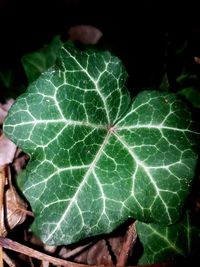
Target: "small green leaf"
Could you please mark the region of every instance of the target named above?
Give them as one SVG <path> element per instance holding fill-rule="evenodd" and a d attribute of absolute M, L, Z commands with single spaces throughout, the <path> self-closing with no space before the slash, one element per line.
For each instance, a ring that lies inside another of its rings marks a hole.
<path fill-rule="evenodd" d="M 163 76 L 161 83 L 159 87 L 160 90 L 163 91 L 169 91 L 169 86 L 170 88 L 169 83 L 168 77 L 166 72 Z"/>
<path fill-rule="evenodd" d="M 180 257 L 186 257 L 196 250 L 200 244 L 200 228 L 198 222 L 197 217 L 193 215 L 188 211 L 180 222 L 170 226 L 166 227 L 155 224 L 148 224 L 140 222 L 136 222 L 136 227 L 139 238 L 142 243 L 144 247 L 144 252 L 140 260 L 139 259 L 139 264 L 151 264 L 164 261 L 173 260 Z"/>
<path fill-rule="evenodd" d="M 0 86 L 10 89 L 9 88 L 12 86 L 14 78 L 13 73 L 11 69 L 6 69 L 8 70 L 4 70 L 4 72 L 2 71 L 0 71 Z"/>
<path fill-rule="evenodd" d="M 39 51 L 37 51 L 27 54 L 22 57 L 22 63 L 27 77 L 29 82 L 33 81 L 40 76 L 41 73 L 45 71 L 53 65 L 55 64 L 55 61 L 57 57 L 57 53 L 60 48 L 61 48 L 62 44 L 62 43 L 59 36 L 55 36 L 51 42 Z"/>
<path fill-rule="evenodd" d="M 178 94 L 182 95 L 189 101 L 190 101 L 193 106 L 197 108 L 200 108 L 200 90 L 198 88 L 192 87 L 187 87 L 189 88 L 185 88 L 179 91 Z"/>
<path fill-rule="evenodd" d="M 32 208 L 35 215 L 35 220 L 32 228 L 35 232 L 47 244 L 68 244 L 89 236 L 110 232 L 129 217 L 133 217 L 143 221 L 158 222 L 169 225 L 178 219 L 183 203 L 189 192 L 197 157 L 195 144 L 197 134 L 191 119 L 191 115 L 186 106 L 173 94 L 150 91 L 144 91 L 131 101 L 128 91 L 124 85 L 127 77 L 126 72 L 120 60 L 108 52 L 91 50 L 80 51 L 68 42 L 60 51 L 56 65 L 43 74 L 29 86 L 27 92 L 19 97 L 12 107 L 4 124 L 4 131 L 9 138 L 31 156 L 26 171 L 27 180 L 22 183 L 22 189 Z"/>

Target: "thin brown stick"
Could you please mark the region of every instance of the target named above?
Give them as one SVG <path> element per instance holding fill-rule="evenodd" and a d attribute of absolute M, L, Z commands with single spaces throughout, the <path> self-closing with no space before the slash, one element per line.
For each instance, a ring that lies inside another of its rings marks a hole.
<path fill-rule="evenodd" d="M 4 251 L 3 254 L 3 258 L 5 262 L 6 262 L 9 267 L 16 267 L 16 265 L 8 256 Z"/>
<path fill-rule="evenodd" d="M 13 250 L 13 251 L 21 253 L 34 258 L 38 259 L 42 261 L 46 261 L 56 265 L 60 265 L 66 267 L 88 267 L 88 265 L 74 263 L 67 261 L 54 257 L 50 256 L 33 249 L 19 243 L 11 240 L 7 238 L 0 237 L 0 246 L 1 246 L 7 249 Z"/>
<path fill-rule="evenodd" d="M 37 251 L 21 244 L 17 242 L 11 240 L 7 238 L 1 237 L 0 238 L 0 246 L 1 246 L 7 249 L 27 255 L 42 261 L 48 261 L 53 264 L 58 265 L 60 265 L 64 267 L 89 267 L 87 266 L 94 267 L 103 267 L 105 266 L 99 265 L 100 266 L 94 265 L 88 265 L 76 263 L 71 262 L 56 258 Z M 163 262 L 165 263 L 157 264 L 153 264 L 152 267 L 173 267 L 177 266 L 176 263 L 177 262 Z M 144 267 L 148 267 L 150 265 L 141 265 Z M 138 267 L 136 266 L 126 266 L 129 267 Z M 112 266 L 106 266 L 109 267 L 114 267 Z"/>
<path fill-rule="evenodd" d="M 0 238 L 2 235 L 3 231 L 4 215 L 3 203 L 4 195 L 4 189 L 6 181 L 6 175 L 5 166 L 2 166 L 0 169 L 0 184 L 1 182 L 0 187 Z M 0 247 L 0 267 L 3 267 L 3 249 L 4 248 Z"/>
<path fill-rule="evenodd" d="M 28 257 L 28 261 L 30 265 L 30 267 L 35 267 L 34 262 L 33 264 L 33 259 L 30 257 Z M 24 231 L 24 238 L 25 242 L 28 242 L 28 238 L 27 234 L 28 230 L 26 228 Z"/>
<path fill-rule="evenodd" d="M 126 235 L 125 240 L 122 245 L 122 248 L 119 255 L 116 266 L 125 266 L 129 255 L 129 253 L 132 247 L 136 241 L 137 235 L 135 227 L 135 223 L 132 223 L 128 228 Z"/>
<path fill-rule="evenodd" d="M 51 264 L 47 261 L 42 261 L 42 267 L 49 267 L 49 264 Z"/>

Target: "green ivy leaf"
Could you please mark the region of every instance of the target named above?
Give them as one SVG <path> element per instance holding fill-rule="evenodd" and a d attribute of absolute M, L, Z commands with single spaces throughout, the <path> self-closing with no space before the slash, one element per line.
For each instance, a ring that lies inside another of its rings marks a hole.
<path fill-rule="evenodd" d="M 144 247 L 144 252 L 140 260 L 139 259 L 139 264 L 151 264 L 159 262 L 177 259 L 180 257 L 186 257 L 190 255 L 199 247 L 200 241 L 200 233 L 199 220 L 197 220 L 197 216 L 192 215 L 188 210 L 180 222 L 170 226 L 166 227 L 155 224 L 148 224 L 140 222 L 136 222 L 136 227 L 139 238 L 142 243 Z"/>
<path fill-rule="evenodd" d="M 199 108 L 200 108 L 200 90 L 198 88 L 194 87 L 186 87 L 188 88 L 184 88 L 178 92 L 178 94 L 183 95 L 194 107 Z"/>
<path fill-rule="evenodd" d="M 41 73 L 45 71 L 53 65 L 55 64 L 55 61 L 57 57 L 57 53 L 60 48 L 61 48 L 62 44 L 62 43 L 59 36 L 57 36 L 53 38 L 53 39 L 50 43 L 43 48 L 38 51 L 33 52 L 25 55 L 22 58 L 22 64 L 28 80 L 30 82 L 32 82 L 39 77 Z"/>
<path fill-rule="evenodd" d="M 191 120 L 191 115 L 184 104 L 172 94 L 153 91 L 145 91 L 139 94 L 132 102 L 125 86 L 127 75 L 121 61 L 108 52 L 91 50 L 80 51 L 68 42 L 60 51 L 56 65 L 43 74 L 28 87 L 27 93 L 20 96 L 10 110 L 9 114 L 4 123 L 4 130 L 7 136 L 26 152 L 30 154 L 31 159 L 26 170 L 26 181 L 24 177 L 21 187 L 33 210 L 35 218 L 32 228 L 35 232 L 47 244 L 68 244 L 89 236 L 110 232 L 130 216 L 140 220 L 158 222 L 165 224 L 170 224 L 177 220 L 184 201 L 189 191 L 189 186 L 193 176 L 197 158 L 194 146 L 196 133 Z"/>

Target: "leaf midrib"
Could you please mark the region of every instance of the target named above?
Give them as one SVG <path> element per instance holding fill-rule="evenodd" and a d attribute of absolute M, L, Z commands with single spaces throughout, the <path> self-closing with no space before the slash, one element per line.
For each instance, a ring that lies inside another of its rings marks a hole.
<path fill-rule="evenodd" d="M 179 128 L 167 126 L 160 124 L 145 124 L 147 125 L 143 124 L 145 125 L 137 125 L 125 126 L 121 126 L 117 128 L 118 131 L 122 130 L 137 129 L 143 128 L 152 129 L 158 129 L 160 131 L 165 130 L 169 130 L 181 132 L 188 132 L 200 135 L 200 133 L 193 131 L 187 128 Z"/>
<path fill-rule="evenodd" d="M 103 142 L 94 158 L 94 159 L 90 165 L 90 166 L 88 169 L 88 170 L 83 178 L 83 179 L 74 195 L 71 199 L 70 202 L 62 216 L 54 229 L 51 233 L 45 241 L 44 239 L 44 243 L 48 243 L 48 242 L 56 231 L 59 229 L 66 217 L 68 212 L 70 212 L 71 208 L 72 208 L 74 203 L 76 203 L 76 201 L 78 197 L 78 195 L 81 190 L 86 183 L 90 175 L 93 171 L 101 155 L 101 153 L 106 145 L 112 133 L 109 131 L 108 131 Z"/>
<path fill-rule="evenodd" d="M 18 126 L 22 126 L 29 125 L 33 124 L 33 125 L 37 124 L 41 124 L 58 123 L 64 123 L 66 125 L 76 125 L 85 126 L 93 128 L 102 129 L 107 129 L 107 125 L 96 124 L 90 123 L 83 121 L 79 121 L 63 119 L 56 119 L 50 120 L 44 119 L 46 120 L 34 120 L 26 122 L 22 122 L 15 125 L 15 127 Z M 5 126 L 8 127 L 13 126 L 8 124 Z"/>
<path fill-rule="evenodd" d="M 110 125 L 110 117 L 106 102 L 105 98 L 100 90 L 99 86 L 98 85 L 98 79 L 96 80 L 92 77 L 84 67 L 77 61 L 76 57 L 75 57 L 68 51 L 63 47 L 61 48 L 72 58 L 73 58 L 76 63 L 81 69 L 88 77 L 93 83 L 96 89 L 96 90 L 100 97 L 103 103 L 106 113 L 108 125 Z"/>
<path fill-rule="evenodd" d="M 160 189 L 157 186 L 154 180 L 154 179 L 148 169 L 148 165 L 147 167 L 144 162 L 140 160 L 134 152 L 135 151 L 130 150 L 130 149 L 128 145 L 122 137 L 120 136 L 115 132 L 114 135 L 123 146 L 128 152 L 131 156 L 138 166 L 142 167 L 142 168 L 146 173 L 157 194 L 157 195 L 163 204 L 164 208 L 165 207 L 168 218 L 170 223 L 172 222 L 171 219 L 168 209 L 168 207 L 162 197 L 160 193 Z"/>
<path fill-rule="evenodd" d="M 167 245 L 177 253 L 181 255 L 185 256 L 184 250 L 183 252 L 180 248 L 179 248 L 173 243 L 168 240 L 168 238 L 161 234 L 157 231 L 156 231 L 154 227 L 153 229 L 149 223 L 148 225 L 145 226 L 149 228 L 150 228 L 153 233 L 161 238 Z"/>

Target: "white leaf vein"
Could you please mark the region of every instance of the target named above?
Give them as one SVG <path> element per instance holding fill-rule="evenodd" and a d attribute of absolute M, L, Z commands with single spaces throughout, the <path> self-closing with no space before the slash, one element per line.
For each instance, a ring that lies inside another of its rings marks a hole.
<path fill-rule="evenodd" d="M 67 51 L 64 47 L 62 48 L 72 59 L 73 57 L 73 59 L 80 68 L 89 78 L 93 83 L 103 103 L 106 113 L 108 124 L 109 126 L 110 124 L 110 117 L 109 112 L 106 101 L 105 97 L 102 93 L 100 87 L 99 89 L 98 78 L 96 81 L 88 72 L 77 60 L 73 55 L 68 52 L 70 51 Z"/>
<path fill-rule="evenodd" d="M 95 157 L 83 178 L 77 190 L 71 199 L 69 204 L 57 224 L 48 236 L 44 242 L 47 243 L 52 237 L 56 231 L 60 229 L 63 222 L 66 218 L 68 214 L 71 210 L 73 207 L 73 206 L 77 201 L 79 193 L 82 191 L 83 187 L 87 184 L 89 176 L 90 176 L 94 169 L 102 153 L 102 151 L 107 143 L 111 134 L 109 131 L 106 136 Z"/>
<path fill-rule="evenodd" d="M 160 190 L 154 180 L 154 178 L 150 172 L 148 167 L 144 162 L 140 160 L 136 154 L 135 154 L 133 150 L 130 149 L 130 148 L 123 138 L 116 133 L 114 133 L 115 136 L 132 157 L 138 166 L 139 165 L 145 171 L 151 182 L 157 194 L 157 195 L 161 201 L 166 210 L 166 212 L 170 222 L 171 222 L 171 217 L 168 210 L 168 207 L 162 197 L 160 193 Z"/>

